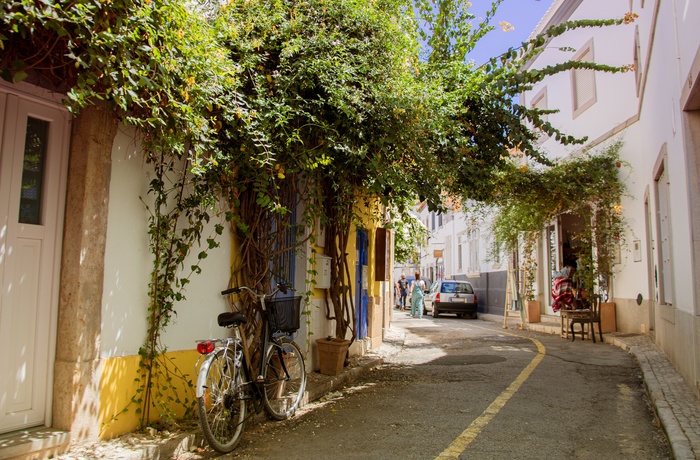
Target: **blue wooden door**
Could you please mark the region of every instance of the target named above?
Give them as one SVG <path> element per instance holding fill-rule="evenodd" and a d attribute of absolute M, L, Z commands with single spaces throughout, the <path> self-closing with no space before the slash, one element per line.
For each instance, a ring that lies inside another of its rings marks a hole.
<path fill-rule="evenodd" d="M 356 243 L 357 258 L 356 269 L 356 306 L 355 310 L 357 330 L 356 331 L 358 339 L 362 339 L 367 337 L 368 329 L 368 244 L 368 234 L 366 230 L 357 230 Z"/>

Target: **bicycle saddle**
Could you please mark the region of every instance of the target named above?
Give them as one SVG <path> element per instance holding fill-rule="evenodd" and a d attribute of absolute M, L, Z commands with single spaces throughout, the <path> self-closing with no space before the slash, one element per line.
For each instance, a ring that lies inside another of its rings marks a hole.
<path fill-rule="evenodd" d="M 240 324 L 245 324 L 247 321 L 245 314 L 238 312 L 226 312 L 218 315 L 217 321 L 219 326 L 224 327 L 233 326 L 237 326 Z"/>

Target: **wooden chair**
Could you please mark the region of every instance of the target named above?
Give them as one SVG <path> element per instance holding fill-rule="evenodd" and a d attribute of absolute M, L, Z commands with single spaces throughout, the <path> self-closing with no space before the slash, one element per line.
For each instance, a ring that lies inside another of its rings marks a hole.
<path fill-rule="evenodd" d="M 589 334 L 595 344 L 596 343 L 594 323 L 598 323 L 598 330 L 601 343 L 603 340 L 600 313 L 600 307 L 601 299 L 599 295 L 593 295 L 590 299 L 590 305 L 588 310 L 580 311 L 577 315 L 570 318 L 570 328 L 572 336 L 572 341 L 575 341 L 574 324 L 578 323 L 581 324 L 581 330 L 582 340 L 585 340 L 585 325 L 589 324 Z"/>

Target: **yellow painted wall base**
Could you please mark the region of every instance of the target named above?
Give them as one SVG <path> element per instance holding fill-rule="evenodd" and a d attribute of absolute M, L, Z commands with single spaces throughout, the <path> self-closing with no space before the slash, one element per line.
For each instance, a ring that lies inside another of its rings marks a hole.
<path fill-rule="evenodd" d="M 139 368 L 140 356 L 128 356 L 124 357 L 102 359 L 101 367 L 99 419 L 100 423 L 100 439 L 108 439 L 140 428 L 142 406 L 132 401 L 142 398 L 143 392 L 139 392 L 142 385 Z M 194 383 L 196 382 L 195 365 L 199 355 L 195 350 L 168 352 L 160 363 L 159 369 L 166 370 L 171 379 L 168 383 L 164 372 L 154 383 L 163 395 L 159 397 L 153 390 L 154 403 L 150 411 L 150 421 L 157 421 L 166 410 L 172 411 L 176 418 L 185 415 L 185 407 L 194 403 Z"/>

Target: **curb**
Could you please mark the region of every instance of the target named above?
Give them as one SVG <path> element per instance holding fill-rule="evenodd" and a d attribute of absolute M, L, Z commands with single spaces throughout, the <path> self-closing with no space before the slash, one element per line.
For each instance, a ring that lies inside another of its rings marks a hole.
<path fill-rule="evenodd" d="M 352 367 L 347 367 L 339 374 L 328 379 L 324 382 L 317 383 L 310 386 L 307 380 L 307 387 L 306 394 L 300 407 L 308 404 L 321 398 L 326 394 L 339 388 L 357 379 L 368 372 L 383 364 L 384 360 L 381 358 L 372 358 L 370 359 L 365 359 L 357 365 Z"/>
<path fill-rule="evenodd" d="M 672 406 L 667 399 L 664 393 L 660 382 L 650 363 L 648 354 L 640 346 L 632 346 L 619 339 L 612 337 L 608 342 L 634 355 L 640 366 L 644 381 L 652 406 L 667 437 L 674 459 L 678 460 L 693 459 L 697 458 L 693 451 L 692 444 L 682 427 L 676 415 Z"/>

